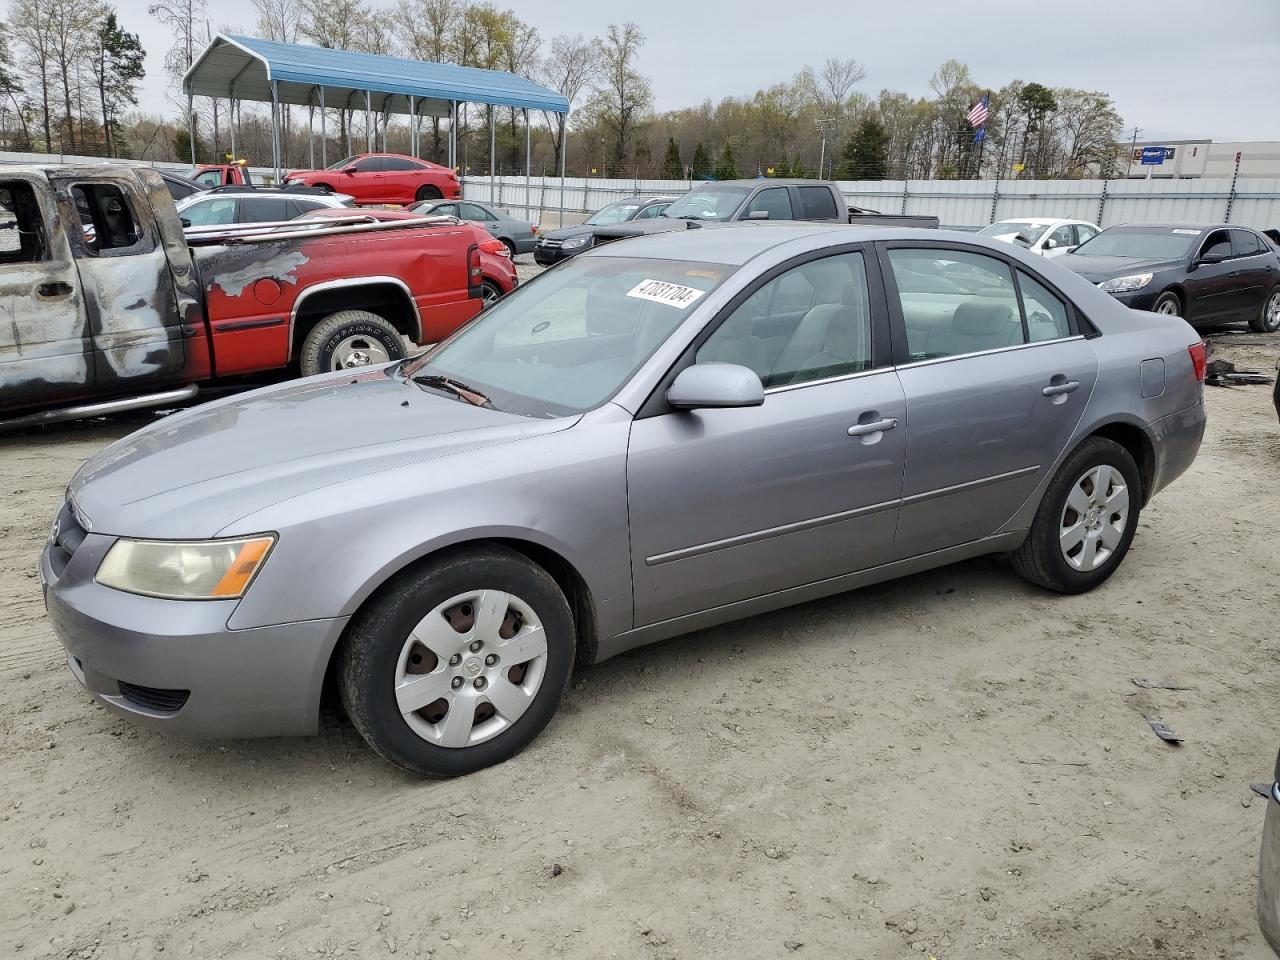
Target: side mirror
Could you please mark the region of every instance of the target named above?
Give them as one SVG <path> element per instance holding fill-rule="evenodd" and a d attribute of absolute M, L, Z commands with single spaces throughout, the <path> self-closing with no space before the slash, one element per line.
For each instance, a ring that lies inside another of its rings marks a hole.
<path fill-rule="evenodd" d="M 771 219 L 768 211 L 764 210 L 752 210 L 747 215 L 746 219 L 752 221 L 758 221 Z"/>
<path fill-rule="evenodd" d="M 342 173 L 349 174 L 354 174 L 359 172 L 356 165 L 352 165 L 343 169 Z"/>
<path fill-rule="evenodd" d="M 1050 238 L 1045 241 L 1044 245 L 1043 245 L 1045 249 L 1054 249 L 1058 247 L 1058 242 L 1051 238 Z"/>
<path fill-rule="evenodd" d="M 1019 233 L 1014 237 L 1015 241 L 1020 243 L 1027 247 L 1030 247 L 1035 238 L 1023 233 Z"/>
<path fill-rule="evenodd" d="M 186 218 L 180 218 L 180 223 L 182 228 L 188 228 L 192 226 L 192 224 L 190 220 Z"/>
<path fill-rule="evenodd" d="M 692 365 L 681 371 L 666 393 L 666 400 L 673 408 L 684 410 L 703 408 L 729 408 L 759 406 L 765 401 L 762 382 L 755 372 L 741 365 L 715 362 Z"/>

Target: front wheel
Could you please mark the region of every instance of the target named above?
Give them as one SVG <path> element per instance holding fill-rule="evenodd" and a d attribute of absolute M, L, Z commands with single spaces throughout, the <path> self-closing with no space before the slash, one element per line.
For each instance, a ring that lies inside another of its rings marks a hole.
<path fill-rule="evenodd" d="M 318 323 L 307 335 L 303 342 L 299 358 L 301 373 L 305 376 L 366 366 L 383 365 L 402 358 L 405 354 L 401 335 L 392 324 L 381 316 L 362 310 L 346 310 L 334 313 Z"/>
<path fill-rule="evenodd" d="M 1152 308 L 1153 312 L 1165 315 L 1178 316 L 1182 316 L 1182 306 L 1181 301 L 1177 294 L 1171 291 L 1165 291 L 1159 295 Z"/>
<path fill-rule="evenodd" d="M 440 558 L 400 578 L 376 596 L 352 622 L 338 657 L 337 674 L 341 700 L 355 728 L 378 755 L 410 773 L 439 777 L 466 774 L 509 759 L 530 743 L 550 721 L 568 688 L 575 650 L 572 614 L 563 594 L 549 574 L 516 552 L 496 546 Z"/>
<path fill-rule="evenodd" d="M 1280 285 L 1276 285 L 1269 293 L 1258 316 L 1250 320 L 1250 326 L 1255 332 L 1264 333 L 1275 332 L 1280 329 Z"/>
<path fill-rule="evenodd" d="M 437 187 L 429 185 L 423 185 L 417 191 L 415 197 L 415 202 L 421 202 L 442 199 L 442 193 Z"/>
<path fill-rule="evenodd" d="M 1129 549 L 1137 526 L 1142 500 L 1141 478 L 1131 454 L 1117 443 L 1100 437 L 1091 437 L 1068 456 L 1049 483 L 1025 543 L 1013 554 L 1014 569 L 1028 581 L 1061 593 L 1083 593 L 1101 584 L 1113 574 Z"/>

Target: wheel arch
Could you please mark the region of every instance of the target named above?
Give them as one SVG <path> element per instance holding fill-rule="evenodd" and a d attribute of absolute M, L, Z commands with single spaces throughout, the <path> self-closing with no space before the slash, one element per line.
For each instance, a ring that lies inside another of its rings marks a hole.
<path fill-rule="evenodd" d="M 422 322 L 419 309 L 407 284 L 400 278 L 387 275 L 325 281 L 308 287 L 300 293 L 292 308 L 289 324 L 289 361 L 298 355 L 302 343 L 312 328 L 326 317 L 341 310 L 356 309 L 365 310 L 382 317 L 394 326 L 398 332 L 419 343 L 422 337 Z"/>
<path fill-rule="evenodd" d="M 1188 304 L 1186 292 L 1181 283 L 1175 282 L 1166 286 L 1157 296 L 1157 298 L 1165 293 L 1172 293 L 1176 295 L 1179 301 L 1181 310 L 1181 315 L 1185 319 Z"/>
<path fill-rule="evenodd" d="M 1156 478 L 1156 458 L 1154 442 L 1146 429 L 1137 423 L 1121 420 L 1115 420 L 1095 426 L 1088 434 L 1081 436 L 1081 443 L 1093 436 L 1110 440 L 1122 446 L 1133 458 L 1138 469 L 1142 487 L 1141 505 L 1145 506 L 1150 501 Z"/>

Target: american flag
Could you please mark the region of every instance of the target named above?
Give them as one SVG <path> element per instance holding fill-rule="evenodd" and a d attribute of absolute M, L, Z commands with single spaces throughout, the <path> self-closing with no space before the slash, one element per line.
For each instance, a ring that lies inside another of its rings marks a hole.
<path fill-rule="evenodd" d="M 974 129 L 984 126 L 988 119 L 989 95 L 984 95 L 980 101 L 974 105 L 967 115 L 966 119 Z"/>

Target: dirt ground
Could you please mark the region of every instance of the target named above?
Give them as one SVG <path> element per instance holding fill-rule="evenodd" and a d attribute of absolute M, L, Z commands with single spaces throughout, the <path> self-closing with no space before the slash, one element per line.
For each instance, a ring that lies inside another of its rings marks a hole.
<path fill-rule="evenodd" d="M 560 716 L 528 752 L 500 767 L 452 782 L 414 782 L 376 759 L 336 711 L 312 739 L 213 743 L 171 741 L 110 716 L 76 686 L 44 617 L 34 565 L 56 506 L 80 462 L 152 415 L 66 425 L 0 443 L 0 957 L 119 958 L 187 957 L 686 958 L 825 957 L 856 958 L 1265 958 L 1252 911 L 1263 803 L 1247 785 L 1268 779 L 1280 740 L 1277 712 L 1280 602 L 1280 430 L 1265 387 L 1208 390 L 1210 429 L 1195 468 L 1145 510 L 1133 550 L 1118 575 L 1092 595 L 1066 599 L 1029 587 L 997 561 L 975 561 L 678 639 L 581 672 Z M 1223 335 L 1220 356 L 1273 372 L 1280 337 Z M 1174 748 L 1153 736 L 1143 714 L 1161 717 L 1186 741 Z M 1132 677 L 1174 681 L 1185 690 L 1139 690 Z"/>

